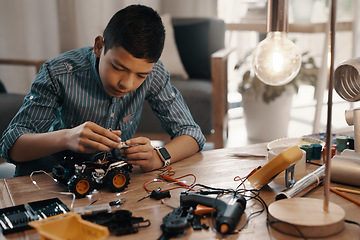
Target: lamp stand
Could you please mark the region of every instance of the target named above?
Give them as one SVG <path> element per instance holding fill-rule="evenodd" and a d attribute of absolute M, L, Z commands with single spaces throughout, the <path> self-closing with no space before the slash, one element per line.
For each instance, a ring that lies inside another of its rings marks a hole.
<path fill-rule="evenodd" d="M 339 206 L 333 203 L 329 203 L 329 211 L 325 213 L 322 209 L 323 205 L 323 199 L 305 198 L 290 198 L 277 201 L 269 205 L 269 218 L 270 226 L 282 233 L 293 236 L 311 238 L 326 237 L 337 234 L 344 229 L 345 211 Z"/>
<path fill-rule="evenodd" d="M 344 229 L 345 217 L 345 211 L 338 205 L 329 202 L 330 182 L 330 151 L 331 147 L 327 147 L 327 151 L 325 165 L 324 192 L 324 199 L 302 198 L 292 198 L 280 200 L 269 205 L 269 217 L 270 225 L 275 229 L 286 234 L 308 238 L 309 237 L 327 237 L 338 233 Z M 334 51 L 336 8 L 336 0 L 331 0 L 330 23 L 330 37 L 329 46 L 330 62 L 328 70 L 329 81 L 328 100 L 328 110 L 326 136 L 326 146 L 332 146 L 331 122 L 332 108 L 332 95 L 334 83 Z"/>

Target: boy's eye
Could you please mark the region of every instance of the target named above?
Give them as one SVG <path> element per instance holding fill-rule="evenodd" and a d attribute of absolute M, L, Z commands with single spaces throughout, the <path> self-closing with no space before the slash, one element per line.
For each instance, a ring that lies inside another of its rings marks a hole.
<path fill-rule="evenodd" d="M 118 67 L 112 64 L 112 66 L 115 70 L 120 71 L 125 71 L 125 69 L 121 68 Z"/>
<path fill-rule="evenodd" d="M 146 78 L 147 75 L 145 75 L 137 74 L 138 77 L 142 79 Z"/>

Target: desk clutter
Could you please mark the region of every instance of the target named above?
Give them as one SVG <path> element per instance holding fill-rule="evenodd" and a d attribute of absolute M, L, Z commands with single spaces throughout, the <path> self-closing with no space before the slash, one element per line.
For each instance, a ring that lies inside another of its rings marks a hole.
<path fill-rule="evenodd" d="M 121 210 L 111 211 L 110 205 L 115 205 L 112 203 L 76 208 L 73 213 L 59 198 L 48 199 L 0 209 L 0 222 L 2 233 L 5 235 L 22 231 L 34 228 L 38 231 L 41 236 L 47 239 L 106 239 L 110 232 L 117 236 L 129 234 L 138 232 L 139 228 L 150 226 L 150 220 L 145 220 L 141 217 L 136 217 L 132 216 L 132 212 L 125 210 Z"/>
<path fill-rule="evenodd" d="M 267 151 L 283 148 L 280 152 L 273 151 L 274 155 L 270 160 L 269 155 L 256 153 L 241 153 L 227 154 L 230 165 L 242 157 L 253 161 L 250 173 L 242 172 L 244 176 L 220 176 L 226 178 L 230 177 L 230 188 L 216 187 L 216 181 L 210 185 L 196 182 L 201 177 L 189 172 L 195 171 L 200 176 L 202 174 L 189 167 L 182 176 L 170 167 L 149 173 L 141 180 L 142 187 L 129 186 L 126 192 L 110 193 L 106 190 L 99 189 L 84 196 L 73 197 L 73 201 L 78 201 L 76 207 L 70 206 L 70 210 L 60 199 L 56 198 L 0 209 L 0 224 L 4 234 L 35 228 L 41 236 L 50 239 L 81 239 L 88 234 L 92 234 L 86 239 L 107 239 L 109 235 L 116 236 L 135 234 L 139 238 L 143 238 L 150 231 L 152 237 L 161 240 L 170 239 L 187 234 L 191 227 L 194 231 L 209 235 L 209 229 L 223 236 L 236 233 L 240 234 L 242 230 L 248 227 L 253 218 L 259 217 L 268 226 L 272 226 L 277 221 L 269 219 L 268 204 L 273 201 L 277 202 L 304 195 L 321 185 L 324 174 L 324 169 L 321 156 L 323 152 L 324 146 L 321 140 L 307 137 L 295 139 L 281 139 L 268 144 Z M 271 198 L 263 199 L 263 194 L 269 192 L 268 187 L 272 188 L 270 183 L 282 172 L 293 174 L 299 161 L 315 170 L 304 173 L 301 179 L 283 183 L 278 177 L 275 184 L 281 183 L 282 190 L 278 188 Z M 347 148 L 342 150 L 341 154 L 334 152 L 335 156 L 346 156 L 349 149 L 347 143 Z M 312 155 L 308 154 L 304 146 L 313 146 Z M 139 213 L 145 217 L 133 216 L 131 211 Z M 302 228 L 299 232 L 295 232 L 294 236 L 302 236 Z M 78 170 L 79 175 L 87 169 L 83 167 Z M 344 192 L 344 189 L 334 188 L 334 190 Z M 186 165 L 180 165 L 178 172 Z M 358 202 L 346 198 L 354 203 L 359 204 Z M 158 204 L 155 208 L 149 204 Z M 145 205 L 144 211 L 138 211 Z M 39 180 L 46 180 L 39 175 Z M 358 219 L 349 219 L 355 222 Z M 265 144 L 263 149 L 266 154 Z M 139 180 L 135 177 L 135 182 Z M 177 189 L 182 191 L 172 191 Z"/>
<path fill-rule="evenodd" d="M 30 229 L 29 222 L 43 219 L 60 214 L 66 213 L 70 211 L 64 203 L 58 198 L 53 198 L 29 203 L 0 209 L 0 223 L 2 231 L 4 235 L 11 233 L 22 231 Z"/>

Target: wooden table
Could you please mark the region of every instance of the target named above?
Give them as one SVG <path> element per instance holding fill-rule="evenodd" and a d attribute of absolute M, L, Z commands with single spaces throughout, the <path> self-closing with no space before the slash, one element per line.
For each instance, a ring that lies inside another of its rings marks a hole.
<path fill-rule="evenodd" d="M 240 158 L 232 157 L 229 153 L 243 152 L 261 154 L 267 154 L 265 144 L 256 144 L 245 147 L 229 149 L 221 149 L 202 152 L 171 165 L 175 173 L 174 177 L 178 177 L 192 172 L 197 178 L 196 182 L 214 187 L 229 188 L 236 188 L 239 183 L 234 181 L 235 176 L 245 176 L 253 169 L 268 162 L 263 158 Z M 119 196 L 105 189 L 101 189 L 90 198 L 76 199 L 73 207 L 85 206 L 97 199 L 96 204 L 104 204 L 123 197 L 127 200 L 118 208 L 132 211 L 134 217 L 142 217 L 151 221 L 151 225 L 145 228 L 141 228 L 138 233 L 118 237 L 122 239 L 157 239 L 161 234 L 160 226 L 162 222 L 162 218 L 173 210 L 159 201 L 148 198 L 140 202 L 136 201 L 147 194 L 143 187 L 143 183 L 157 177 L 158 171 L 146 173 L 141 172 L 138 168 L 134 167 L 134 171 L 131 175 L 131 181 L 128 189 Z M 0 185 L 1 194 L 0 199 L 0 208 L 51 198 L 58 197 L 70 208 L 72 197 L 67 195 L 58 194 L 62 191 L 67 191 L 66 187 L 55 182 L 45 174 L 33 175 L 33 177 L 40 189 L 35 186 L 29 177 L 19 177 L 1 180 Z M 194 231 L 191 227 L 185 231 L 185 236 L 177 239 L 300 239 L 277 232 L 266 224 L 266 213 L 262 214 L 251 219 L 247 227 L 238 234 L 230 235 L 222 235 L 211 229 L 207 230 Z M 346 211 L 346 218 L 360 223 L 360 210 L 359 206 L 331 192 L 330 201 L 339 205 Z M 268 185 L 262 188 L 260 195 L 268 205 L 275 201 L 275 195 L 285 188 L 284 178 L 280 175 Z M 345 223 L 345 230 L 338 234 L 326 239 L 360 239 L 360 227 Z M 1 236 L 1 239 L 40 239 L 39 234 L 34 230 L 28 230 L 24 232 Z M 240 228 L 249 214 L 261 208 L 256 201 L 248 201 L 245 212 L 238 226 Z M 171 190 L 171 198 L 165 198 L 166 202 L 179 207 L 179 194 L 183 189 Z M 323 198 L 323 187 L 318 187 L 306 196 L 314 198 Z M 307 173 L 295 174 L 296 179 L 303 177 Z M 308 165 L 308 171 L 314 170 L 316 166 Z M 175 186 L 171 184 L 162 186 L 164 189 Z M 209 218 L 202 220 L 210 226 Z M 360 196 L 353 194 L 353 198 L 360 200 Z M 187 183 L 191 182 L 192 178 L 186 178 Z M 333 187 L 342 185 L 332 183 Z M 356 190 L 358 188 L 346 186 Z M 246 187 L 250 188 L 248 182 Z"/>

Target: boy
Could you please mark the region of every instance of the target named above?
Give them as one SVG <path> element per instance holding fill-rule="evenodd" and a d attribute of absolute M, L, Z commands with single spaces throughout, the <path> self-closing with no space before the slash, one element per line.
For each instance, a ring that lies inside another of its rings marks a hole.
<path fill-rule="evenodd" d="M 169 74 L 159 60 L 164 45 L 165 31 L 160 17 L 152 8 L 139 5 L 131 5 L 117 12 L 109 22 L 102 36 L 96 36 L 94 46 L 77 49 L 67 52 L 45 63 L 37 75 L 32 85 L 30 93 L 25 97 L 23 105 L 4 133 L 0 143 L 0 151 L 3 158 L 17 165 L 15 176 L 28 175 L 35 170 L 50 171 L 67 150 L 81 154 L 90 154 L 100 151 L 117 150 L 113 152 L 126 158 L 128 163 L 140 166 L 142 170 L 149 171 L 163 167 L 169 163 L 168 158 L 173 162 L 191 155 L 202 149 L 205 139 L 199 127 L 194 121 L 178 90 L 171 85 Z M 170 135 L 172 140 L 160 151 L 154 149 L 151 145 L 150 140 L 144 137 L 132 138 L 138 124 L 144 100 L 149 102 L 154 112 L 159 118 L 164 128 Z M 129 148 L 122 150 L 120 141 L 125 141 Z"/>

